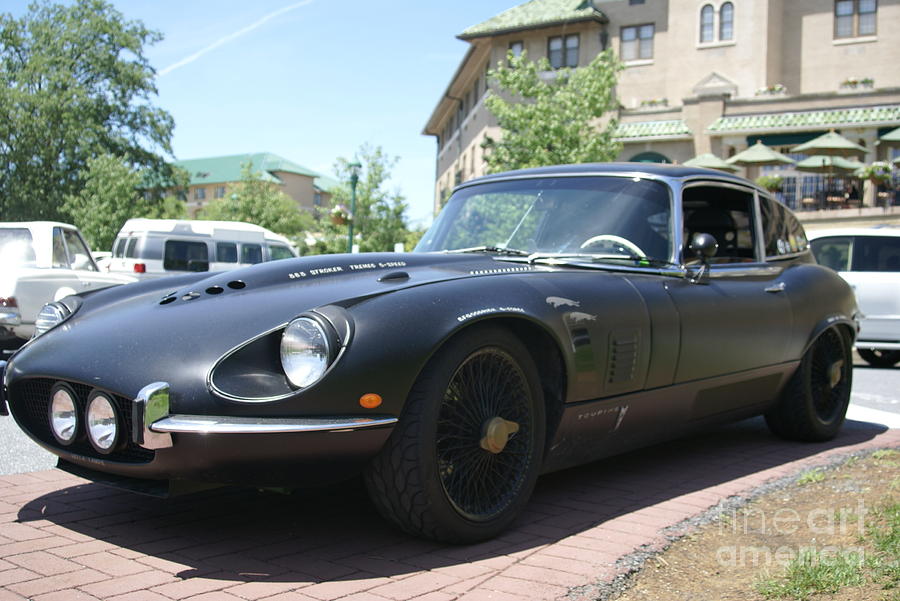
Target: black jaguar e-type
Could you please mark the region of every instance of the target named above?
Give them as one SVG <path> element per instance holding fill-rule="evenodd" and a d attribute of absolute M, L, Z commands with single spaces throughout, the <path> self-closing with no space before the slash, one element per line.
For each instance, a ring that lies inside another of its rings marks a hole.
<path fill-rule="evenodd" d="M 147 490 L 164 486 L 173 491 L 195 481 L 293 487 L 363 474 L 374 503 L 386 517 L 414 535 L 446 541 L 475 541 L 500 533 L 526 504 L 539 474 L 618 453 L 713 423 L 763 414 L 774 433 L 801 441 L 833 438 L 844 420 L 851 384 L 851 348 L 857 329 L 855 296 L 836 273 L 815 264 L 799 221 L 784 206 L 744 179 L 708 170 L 640 164 L 589 164 L 531 169 L 483 177 L 459 186 L 414 253 L 334 255 L 282 260 L 222 274 L 194 273 L 68 297 L 43 308 L 36 336 L 8 361 L 2 386 L 13 417 L 34 440 L 60 457 L 60 466 L 94 479 Z"/>

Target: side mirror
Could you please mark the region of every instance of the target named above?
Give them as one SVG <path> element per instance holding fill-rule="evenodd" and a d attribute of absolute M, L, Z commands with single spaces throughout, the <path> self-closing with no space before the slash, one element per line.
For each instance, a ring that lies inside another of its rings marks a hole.
<path fill-rule="evenodd" d="M 689 248 L 702 263 L 707 263 L 709 258 L 712 258 L 717 252 L 718 248 L 718 244 L 714 236 L 706 233 L 697 233 L 692 236 Z"/>

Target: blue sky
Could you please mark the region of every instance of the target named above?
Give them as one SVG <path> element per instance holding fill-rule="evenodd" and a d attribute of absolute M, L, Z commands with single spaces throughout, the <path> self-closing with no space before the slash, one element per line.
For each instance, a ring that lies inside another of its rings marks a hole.
<path fill-rule="evenodd" d="M 435 141 L 420 132 L 469 46 L 454 37 L 463 30 L 519 3 L 515 0 L 393 0 L 389 1 L 333 0 L 111 0 L 128 19 L 139 19 L 165 36 L 163 41 L 147 49 L 147 55 L 158 73 L 159 106 L 169 111 L 177 122 L 172 144 L 177 159 L 265 151 L 272 152 L 330 176 L 336 157 L 352 155 L 364 142 L 382 146 L 388 154 L 399 157 L 389 187 L 406 195 L 411 221 L 418 226 L 430 222 L 435 170 Z M 26 9 L 28 0 L 3 0 L 0 10 L 20 16 Z"/>

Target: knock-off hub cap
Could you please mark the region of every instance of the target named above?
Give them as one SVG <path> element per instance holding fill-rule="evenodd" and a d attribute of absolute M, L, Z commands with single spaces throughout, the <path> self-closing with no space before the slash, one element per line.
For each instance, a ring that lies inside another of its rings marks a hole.
<path fill-rule="evenodd" d="M 482 431 L 483 435 L 480 441 L 481 448 L 493 454 L 498 454 L 503 451 L 511 435 L 519 431 L 519 424 L 499 417 L 492 417 L 483 424 Z"/>
<path fill-rule="evenodd" d="M 842 372 L 844 364 L 844 360 L 838 360 L 833 363 L 830 368 L 830 387 L 833 389 L 839 384 L 842 378 Z"/>

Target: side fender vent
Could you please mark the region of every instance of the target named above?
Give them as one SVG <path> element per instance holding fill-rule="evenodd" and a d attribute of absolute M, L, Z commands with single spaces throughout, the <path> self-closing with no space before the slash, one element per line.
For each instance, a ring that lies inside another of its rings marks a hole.
<path fill-rule="evenodd" d="M 640 332 L 636 329 L 621 329 L 610 332 L 609 345 L 607 383 L 612 384 L 634 380 L 636 367 L 640 349 Z"/>

